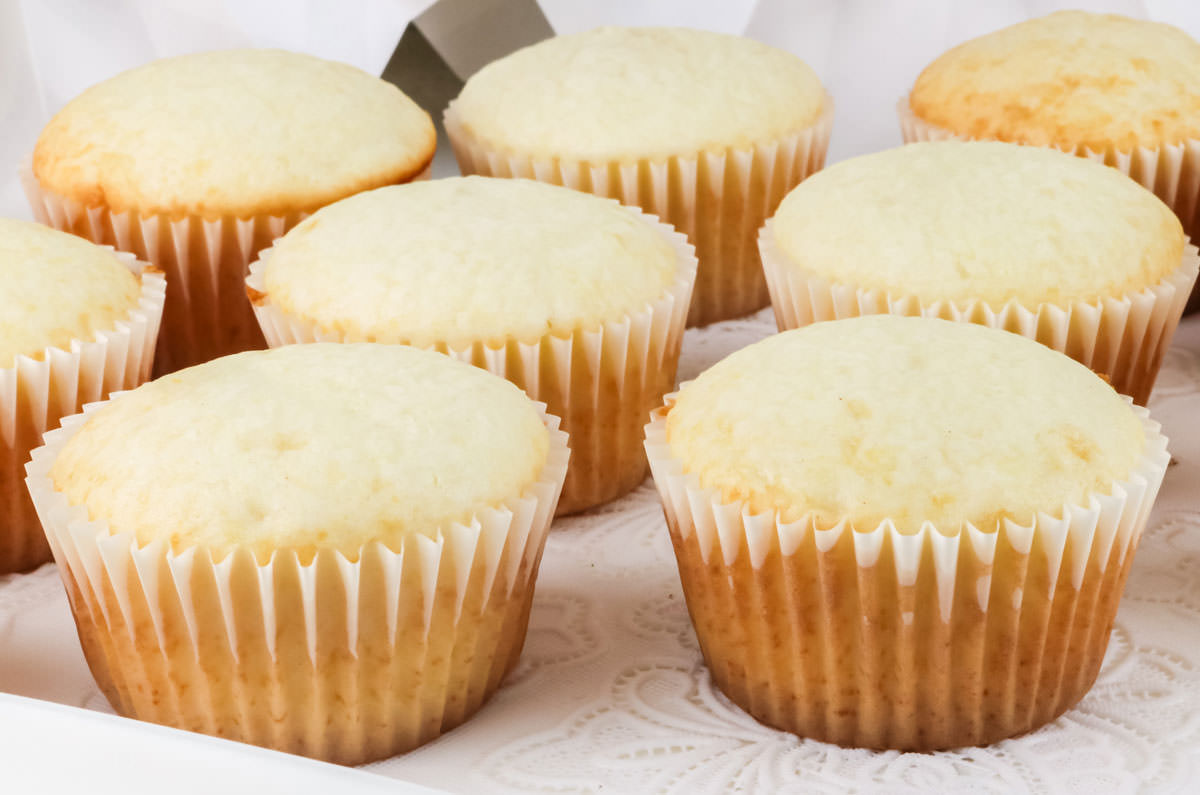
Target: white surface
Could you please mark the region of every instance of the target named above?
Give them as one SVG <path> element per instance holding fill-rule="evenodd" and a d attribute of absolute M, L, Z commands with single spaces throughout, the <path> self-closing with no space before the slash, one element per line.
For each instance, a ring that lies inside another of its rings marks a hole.
<path fill-rule="evenodd" d="M 1036 733 L 983 748 L 927 755 L 842 749 L 764 728 L 728 702 L 710 684 L 684 606 L 668 535 L 653 486 L 648 482 L 627 498 L 582 516 L 558 520 L 546 547 L 524 657 L 504 688 L 469 722 L 426 748 L 364 768 L 371 772 L 463 793 L 610 792 L 704 793 L 738 789 L 757 792 L 881 792 L 1190 793 L 1200 773 L 1200 555 L 1200 424 L 1200 317 L 1183 324 L 1150 404 L 1152 414 L 1164 424 L 1175 460 L 1137 554 L 1099 681 L 1079 706 Z M 0 689 L 103 712 L 109 711 L 85 667 L 56 571 L 48 565 L 31 574 L 0 577 Z M 718 359 L 775 330 L 767 311 L 750 318 L 686 332 L 680 379 L 689 379 Z M 72 746 L 115 750 L 125 741 L 91 722 L 62 720 L 61 729 Z M 190 766 L 219 763 L 198 736 Z M 21 730 L 0 701 L 0 733 Z M 0 735 L 0 768 L 10 764 L 11 748 Z M 348 771 L 343 792 L 358 792 L 359 779 Z M 240 769 L 258 775 L 258 761 L 245 756 Z"/>
<path fill-rule="evenodd" d="M 5 793 L 109 792 L 124 791 L 169 792 L 173 795 L 210 795 L 214 793 L 326 793 L 330 791 L 400 795 L 437 795 L 443 791 L 401 782 L 388 782 L 359 772 L 215 738 L 205 737 L 94 712 L 85 712 L 40 701 L 0 694 L 0 742 Z M 63 748 L 71 749 L 64 758 Z"/>

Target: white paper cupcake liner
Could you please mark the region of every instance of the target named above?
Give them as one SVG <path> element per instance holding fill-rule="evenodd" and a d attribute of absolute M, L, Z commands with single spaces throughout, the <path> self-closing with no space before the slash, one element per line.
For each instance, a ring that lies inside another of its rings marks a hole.
<path fill-rule="evenodd" d="M 1168 464 L 1167 441 L 1144 408 L 1133 406 L 1147 436 L 1143 455 L 1129 476 L 1078 505 L 1065 502 L 1058 516 L 1040 513 L 1026 526 L 1007 519 L 993 531 L 969 525 L 946 534 L 927 523 L 915 534 L 900 533 L 889 519 L 863 533 L 843 521 L 825 528 L 809 516 L 783 524 L 774 512 L 753 515 L 742 502 L 725 502 L 718 491 L 702 487 L 672 454 L 666 439 L 666 416 L 675 400 L 672 394 L 646 427 L 646 449 L 672 537 L 689 610 L 712 678 L 730 698 L 762 722 L 806 736 L 843 745 L 902 750 L 927 750 L 988 743 L 1036 728 L 1070 708 L 1088 691 L 1098 673 L 1127 572 Z"/>
<path fill-rule="evenodd" d="M 730 149 L 675 156 L 667 159 L 596 163 L 553 157 L 539 158 L 508 151 L 497 151 L 472 135 L 460 121 L 453 101 L 445 111 L 444 124 L 462 173 L 499 177 L 523 177 L 612 198 L 654 214 L 686 235 L 696 248 L 700 266 L 687 324 L 695 326 L 752 313 L 769 302 L 754 241 L 757 229 L 792 188 L 823 166 L 833 122 L 833 100 L 826 94 L 823 113 L 812 127 L 744 150 Z"/>
<path fill-rule="evenodd" d="M 174 550 L 161 540 L 142 546 L 131 533 L 113 533 L 104 521 L 90 521 L 85 507 L 71 504 L 52 484 L 48 471 L 68 440 L 102 404 L 93 404 L 48 435 L 28 466 L 28 485 L 60 570 L 88 662 L 103 692 L 122 715 L 346 764 L 355 764 L 390 756 L 424 743 L 464 721 L 494 692 L 521 652 L 541 553 L 566 471 L 568 451 L 557 417 L 541 413 L 552 438 L 548 460 L 537 481 L 521 495 L 429 535 L 413 534 L 395 550 L 373 541 L 351 557 L 327 549 L 304 561 L 292 550 L 278 551 L 261 563 L 247 547 L 237 547 L 220 559 L 201 546 Z"/>
<path fill-rule="evenodd" d="M 50 551 L 24 483 L 24 469 L 32 450 L 42 443 L 43 433 L 58 426 L 61 418 L 79 412 L 85 404 L 105 398 L 112 392 L 133 388 L 149 379 L 166 291 L 164 276 L 128 254 L 116 252 L 116 256 L 142 281 L 138 303 L 111 329 L 98 330 L 92 340 L 74 339 L 67 348 L 47 347 L 38 358 L 20 355 L 12 366 L 0 370 L 0 441 L 3 454 L 2 477 L 0 481 L 0 573 L 26 570 L 49 560 Z"/>
<path fill-rule="evenodd" d="M 1128 151 L 1112 148 L 1097 150 L 1081 145 L 1073 146 L 1054 146 L 1061 151 L 1097 161 L 1118 169 L 1154 193 L 1177 214 L 1186 233 L 1195 238 L 1200 235 L 1200 139 L 1190 139 L 1184 142 L 1153 147 L 1138 146 Z M 923 141 L 963 140 L 967 138 L 925 121 L 916 115 L 906 95 L 898 103 L 897 110 L 904 143 Z M 1188 303 L 1189 311 L 1197 308 L 1197 299 Z"/>
<path fill-rule="evenodd" d="M 481 341 L 460 348 L 441 343 L 427 347 L 487 370 L 516 384 L 535 400 L 546 403 L 550 412 L 562 418 L 563 429 L 569 434 L 572 458 L 558 511 L 560 515 L 576 512 L 610 501 L 632 490 L 645 479 L 647 467 L 642 445 L 642 428 L 645 416 L 673 386 L 697 265 L 696 255 L 685 237 L 658 219 L 634 209 L 648 223 L 653 224 L 675 251 L 676 277 L 664 294 L 641 310 L 593 329 L 578 329 L 568 337 L 550 333 L 534 340 L 508 339 Z M 247 282 L 255 312 L 270 346 L 317 342 L 407 342 L 326 331 L 307 318 L 292 315 L 273 303 L 264 288 L 263 273 L 273 249 L 266 249 L 251 266 Z"/>
<path fill-rule="evenodd" d="M 978 299 L 964 302 L 938 301 L 925 302 L 917 297 L 827 280 L 795 266 L 778 246 L 771 220 L 766 221 L 758 238 L 766 278 L 779 330 L 783 331 L 821 321 L 875 314 L 933 317 L 988 326 L 1017 333 L 1063 353 L 1105 376 L 1118 392 L 1132 396 L 1137 404 L 1145 405 L 1200 268 L 1200 257 L 1195 246 L 1187 245 L 1179 267 L 1156 284 L 1123 296 L 1073 302 L 1064 307 L 1046 302 L 1032 309 L 1012 300 L 998 308 Z"/>
<path fill-rule="evenodd" d="M 41 223 L 138 256 L 167 273 L 168 293 L 154 373 L 163 374 L 229 354 L 267 347 L 246 297 L 244 283 L 248 265 L 257 253 L 309 215 L 305 212 L 210 219 L 193 216 L 141 215 L 133 211 L 113 212 L 104 206 L 88 206 L 43 188 L 34 175 L 29 162 L 20 171 L 21 182 L 35 218 Z M 428 179 L 428 167 L 414 179 Z"/>

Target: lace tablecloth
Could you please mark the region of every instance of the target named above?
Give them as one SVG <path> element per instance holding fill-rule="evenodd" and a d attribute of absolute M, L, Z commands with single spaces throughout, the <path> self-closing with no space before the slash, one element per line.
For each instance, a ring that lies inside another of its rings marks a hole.
<path fill-rule="evenodd" d="M 1200 317 L 1182 324 L 1149 406 L 1165 427 L 1174 459 L 1134 564 L 1099 680 L 1079 706 L 1040 731 L 988 747 L 921 755 L 848 750 L 766 729 L 728 702 L 713 686 L 703 665 L 685 607 L 657 496 L 649 480 L 630 496 L 588 514 L 558 521 L 546 547 L 524 657 L 503 690 L 469 723 L 420 750 L 366 767 L 368 771 L 458 792 L 778 792 L 1007 793 L 1194 792 L 1200 790 Z M 0 577 L 0 690 L 108 711 L 86 670 L 53 565 L 30 574 Z M 729 353 L 775 331 L 769 312 L 687 333 L 679 379 L 687 380 Z"/>

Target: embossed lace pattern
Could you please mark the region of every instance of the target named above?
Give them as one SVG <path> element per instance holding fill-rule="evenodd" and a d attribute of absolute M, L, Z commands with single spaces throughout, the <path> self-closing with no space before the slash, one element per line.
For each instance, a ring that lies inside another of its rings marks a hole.
<path fill-rule="evenodd" d="M 690 625 L 657 495 L 649 481 L 625 498 L 583 515 L 558 520 L 546 546 L 524 657 L 492 702 L 467 724 L 416 752 L 367 766 L 374 772 L 463 793 L 656 792 L 660 793 L 884 791 L 890 793 L 950 792 L 995 793 L 1190 792 L 1200 778 L 1200 317 L 1182 323 L 1149 404 L 1164 427 L 1175 459 L 1136 557 L 1099 680 L 1081 704 L 1039 731 L 991 746 L 930 754 L 879 753 L 807 741 L 760 725 L 720 695 L 707 675 Z M 51 698 L 87 708 L 106 709 L 73 643 L 65 596 L 50 566 L 28 575 L 0 576 L 0 648 L 42 641 L 56 655 L 76 655 L 57 672 L 68 680 L 48 684 L 32 648 L 21 649 L 26 680 L 19 665 L 0 659 L 0 690 Z M 686 381 L 725 355 L 775 331 L 769 310 L 746 319 L 689 330 L 685 338 L 679 378 Z"/>

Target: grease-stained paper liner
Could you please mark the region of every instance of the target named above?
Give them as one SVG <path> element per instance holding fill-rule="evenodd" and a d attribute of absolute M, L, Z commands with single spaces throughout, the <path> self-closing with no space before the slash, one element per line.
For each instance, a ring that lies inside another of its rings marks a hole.
<path fill-rule="evenodd" d="M 85 404 L 105 398 L 112 392 L 133 388 L 149 379 L 167 286 L 162 274 L 126 253 L 115 254 L 141 281 L 139 300 L 113 328 L 98 330 L 91 340 L 75 339 L 66 347 L 47 347 L 38 358 L 20 355 L 10 367 L 0 369 L 0 495 L 0 573 L 28 570 L 50 559 L 50 550 L 24 484 L 26 462 L 46 431 L 57 427 L 61 418 L 79 412 Z"/>
<path fill-rule="evenodd" d="M 778 522 L 776 513 L 752 514 L 742 502 L 725 502 L 717 490 L 704 488 L 671 452 L 666 439 L 666 416 L 675 400 L 672 394 L 646 427 L 648 456 L 673 540 L 688 608 L 713 679 L 730 698 L 760 721 L 801 735 L 842 745 L 901 750 L 929 750 L 988 743 L 1036 728 L 1067 710 L 1088 691 L 1099 670 L 1128 569 L 1169 461 L 1165 437 L 1144 408 L 1133 406 L 1147 436 L 1143 455 L 1129 476 L 1078 505 L 1064 503 L 1058 516 L 1040 513 L 1026 526 L 1008 519 L 992 531 L 968 525 L 946 535 L 927 523 L 915 534 L 900 533 L 889 519 L 864 533 L 842 521 L 831 527 L 818 526 L 811 515 L 790 523 Z"/>
<path fill-rule="evenodd" d="M 459 118 L 454 101 L 445 110 L 444 124 L 462 173 L 499 177 L 523 177 L 612 198 L 654 214 L 680 231 L 695 245 L 700 265 L 687 325 L 696 326 L 748 314 L 766 306 L 769 301 L 754 240 L 757 229 L 792 188 L 823 166 L 833 121 L 833 99 L 827 94 L 822 114 L 813 126 L 775 140 L 761 142 L 748 149 L 726 149 L 679 155 L 665 159 L 598 163 L 554 157 L 540 158 L 509 151 L 497 151 L 473 136 Z"/>
<path fill-rule="evenodd" d="M 229 216 L 211 220 L 196 216 L 141 215 L 133 211 L 113 212 L 105 206 L 86 206 L 77 201 L 44 188 L 35 177 L 29 162 L 20 171 L 21 182 L 35 218 L 43 224 L 134 254 L 166 272 L 168 292 L 154 373 L 163 374 L 229 354 L 267 347 L 245 294 L 244 281 L 250 259 L 309 214 L 297 211 L 283 215 Z M 429 167 L 414 179 L 428 179 Z"/>
<path fill-rule="evenodd" d="M 1185 232 L 1195 239 L 1200 238 L 1200 139 L 1189 139 L 1177 144 L 1165 144 L 1158 147 L 1137 146 L 1126 152 L 1114 147 L 1098 150 L 1082 145 L 1053 147 L 1070 154 L 1100 162 L 1118 169 L 1150 190 L 1172 209 L 1179 218 Z M 921 119 L 911 108 L 907 95 L 898 102 L 897 110 L 904 143 L 924 141 L 965 140 L 970 139 Z M 1200 293 L 1187 302 L 1187 312 L 1200 308 Z"/>
<path fill-rule="evenodd" d="M 786 330 L 821 321 L 875 314 L 933 317 L 974 323 L 1017 333 L 1065 354 L 1105 376 L 1117 391 L 1130 396 L 1140 405 L 1145 405 L 1200 268 L 1200 257 L 1195 246 L 1186 245 L 1180 266 L 1154 285 L 1124 295 L 1071 303 L 1064 307 L 1047 302 L 1030 309 L 1013 299 L 997 309 L 983 300 L 922 302 L 918 297 L 831 281 L 796 266 L 778 246 L 771 219 L 765 224 L 758 238 L 764 269 L 779 330 Z"/>
<path fill-rule="evenodd" d="M 427 347 L 480 367 L 513 382 L 535 400 L 546 403 L 550 412 L 562 418 L 563 429 L 569 434 L 572 457 L 558 511 L 560 515 L 577 512 L 612 500 L 634 489 L 646 477 L 647 465 L 642 445 L 642 427 L 646 416 L 673 386 L 697 264 L 694 251 L 682 234 L 635 208 L 647 223 L 653 224 L 675 251 L 676 277 L 664 294 L 641 310 L 593 329 L 577 329 L 569 337 L 550 333 L 533 340 L 514 339 L 480 340 L 464 347 L 454 347 L 442 342 Z M 273 249 L 266 249 L 252 265 L 246 282 L 258 318 L 270 346 L 316 342 L 403 342 L 322 329 L 311 320 L 288 313 L 269 299 L 262 276 Z"/>
<path fill-rule="evenodd" d="M 364 763 L 410 749 L 465 721 L 493 693 L 520 656 L 543 545 L 566 470 L 568 450 L 556 417 L 542 413 L 552 438 L 548 461 L 538 480 L 521 495 L 479 512 L 469 522 L 440 528 L 431 536 L 413 534 L 393 550 L 376 541 L 362 547 L 352 559 L 327 548 L 306 561 L 289 549 L 261 563 L 247 547 L 237 547 L 220 559 L 201 546 L 174 551 L 161 540 L 142 546 L 131 533 L 112 533 L 104 521 L 89 521 L 87 511 L 55 490 L 48 474 L 57 454 L 100 404 L 93 404 L 49 435 L 28 466 L 28 484 L 67 590 L 83 649 L 101 690 L 121 715 L 345 764 Z"/>

